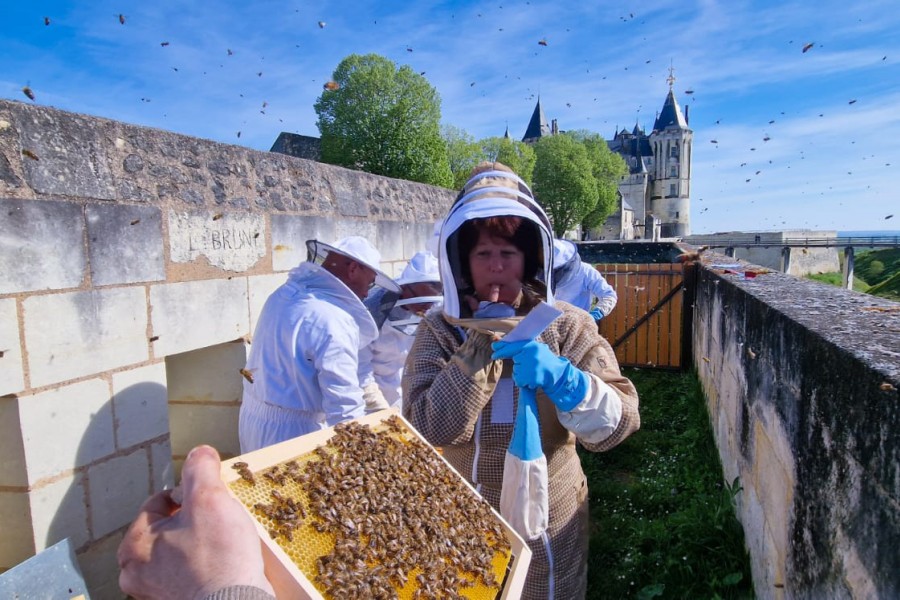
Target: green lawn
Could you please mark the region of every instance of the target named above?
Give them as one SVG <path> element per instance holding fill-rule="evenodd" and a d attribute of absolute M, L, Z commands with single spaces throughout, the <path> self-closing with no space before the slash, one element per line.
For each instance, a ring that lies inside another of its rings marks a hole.
<path fill-rule="evenodd" d="M 732 498 L 739 490 L 739 482 L 723 483 L 721 465 L 715 448 L 702 390 L 694 374 L 626 369 L 625 373 L 634 382 L 640 394 L 642 429 L 611 452 L 597 454 L 580 451 L 590 488 L 592 524 L 587 597 L 591 599 L 648 598 L 753 598 L 749 561 L 740 524 L 735 517 Z"/>

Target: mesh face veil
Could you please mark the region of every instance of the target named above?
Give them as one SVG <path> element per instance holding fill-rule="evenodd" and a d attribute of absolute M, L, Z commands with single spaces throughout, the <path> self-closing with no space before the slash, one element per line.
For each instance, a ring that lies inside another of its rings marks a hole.
<path fill-rule="evenodd" d="M 476 168 L 473 175 L 462 189 L 444 221 L 441 231 L 439 249 L 440 268 L 444 291 L 444 315 L 460 318 L 461 294 L 470 284 L 462 276 L 462 261 L 467 261 L 469 257 L 460 255 L 458 232 L 464 223 L 471 220 L 506 216 L 521 217 L 526 223 L 522 225 L 535 227 L 539 233 L 540 248 L 525 250 L 538 253 L 538 271 L 534 278 L 547 284 L 547 302 L 552 305 L 553 234 L 550 222 L 544 211 L 537 203 L 526 183 L 501 163 L 484 163 Z"/>

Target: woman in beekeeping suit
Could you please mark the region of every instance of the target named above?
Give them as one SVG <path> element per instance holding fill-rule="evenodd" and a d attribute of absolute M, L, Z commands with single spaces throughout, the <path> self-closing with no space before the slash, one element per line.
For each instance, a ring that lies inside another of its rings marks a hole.
<path fill-rule="evenodd" d="M 443 310 L 429 312 L 421 322 L 403 374 L 403 414 L 431 444 L 442 447 L 444 457 L 499 511 L 506 456 L 510 444 L 520 387 L 536 391 L 541 448 L 547 460 L 549 520 L 545 531 L 527 542 L 533 553 L 523 597 L 568 600 L 585 596 L 589 522 L 587 486 L 576 450 L 576 439 L 589 451 L 607 451 L 639 428 L 638 399 L 632 383 L 621 374 L 613 352 L 588 314 L 562 301 L 555 304 L 562 313 L 537 338 L 515 342 L 497 341 L 542 301 L 552 305 L 552 232 L 548 218 L 535 201 L 528 186 L 505 165 L 485 162 L 477 166 L 444 220 L 439 241 L 439 258 L 444 295 Z"/>

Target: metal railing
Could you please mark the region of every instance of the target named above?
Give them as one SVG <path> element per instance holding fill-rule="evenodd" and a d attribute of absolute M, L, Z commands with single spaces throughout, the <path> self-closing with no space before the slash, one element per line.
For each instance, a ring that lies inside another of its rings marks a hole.
<path fill-rule="evenodd" d="M 741 239 L 720 239 L 692 242 L 692 245 L 705 246 L 712 248 L 726 248 L 733 247 L 742 248 L 795 247 L 865 247 L 869 248 L 882 247 L 900 247 L 900 236 L 874 236 L 870 237 L 844 237 L 822 238 L 785 238 L 781 240 Z"/>

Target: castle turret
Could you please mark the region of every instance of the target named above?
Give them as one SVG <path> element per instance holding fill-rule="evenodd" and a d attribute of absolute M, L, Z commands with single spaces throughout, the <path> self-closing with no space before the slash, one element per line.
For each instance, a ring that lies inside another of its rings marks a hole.
<path fill-rule="evenodd" d="M 690 235 L 690 190 L 692 143 L 692 132 L 675 98 L 673 87 L 675 80 L 673 73 L 674 69 L 670 68 L 670 73 L 667 79 L 669 90 L 662 109 L 655 122 L 652 132 L 649 137 L 655 159 L 652 172 L 652 184 L 649 211 L 661 221 L 661 237 L 680 237 Z"/>
<path fill-rule="evenodd" d="M 552 134 L 551 128 L 546 119 L 539 97 L 537 103 L 530 121 L 522 140 L 523 142 L 528 143 L 536 142 L 541 137 L 548 136 Z"/>

